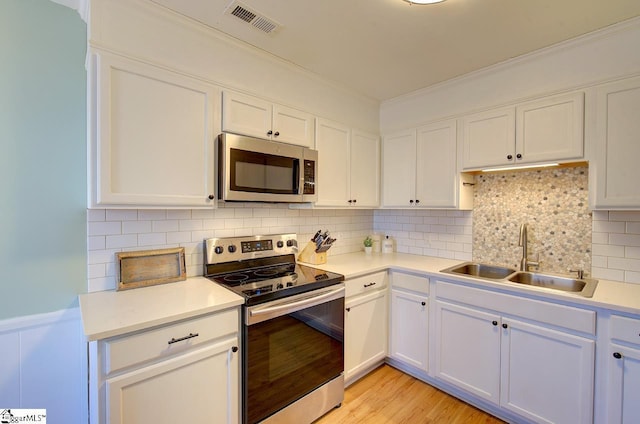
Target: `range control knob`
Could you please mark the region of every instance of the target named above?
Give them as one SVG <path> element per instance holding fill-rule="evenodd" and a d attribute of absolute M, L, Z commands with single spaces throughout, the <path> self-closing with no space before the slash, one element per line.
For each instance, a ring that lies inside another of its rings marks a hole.
<path fill-rule="evenodd" d="M 225 251 L 224 250 L 222 246 L 216 246 L 214 250 L 215 253 L 217 254 L 221 254 Z"/>
<path fill-rule="evenodd" d="M 228 246 L 228 250 L 231 254 L 232 253 L 236 252 L 236 246 L 232 244 Z"/>
<path fill-rule="evenodd" d="M 284 288 L 283 284 L 282 283 L 278 283 L 276 286 L 276 289 L 280 289 Z"/>
<path fill-rule="evenodd" d="M 282 240 L 278 240 L 280 241 L 277 241 L 277 246 L 278 248 L 282 248 L 284 246 L 284 242 Z"/>
<path fill-rule="evenodd" d="M 288 247 L 294 246 L 293 245 L 293 240 L 290 239 L 286 241 L 287 248 Z"/>
<path fill-rule="evenodd" d="M 286 285 L 288 287 L 292 287 L 294 284 L 291 282 L 287 282 Z"/>

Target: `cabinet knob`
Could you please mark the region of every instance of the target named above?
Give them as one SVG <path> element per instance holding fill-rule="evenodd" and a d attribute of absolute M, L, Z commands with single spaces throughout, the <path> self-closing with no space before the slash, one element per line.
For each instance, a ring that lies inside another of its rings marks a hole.
<path fill-rule="evenodd" d="M 353 200 L 349 199 L 348 202 L 349 203 L 353 203 Z"/>
<path fill-rule="evenodd" d="M 419 199 L 416 199 L 415 202 L 416 204 L 420 203 Z"/>
<path fill-rule="evenodd" d="M 357 200 L 355 199 L 353 199 L 353 203 L 356 203 Z"/>
<path fill-rule="evenodd" d="M 516 156 L 517 159 L 522 159 L 522 154 L 518 153 Z"/>
<path fill-rule="evenodd" d="M 208 197 L 209 200 L 212 200 L 216 197 L 212 194 L 210 194 Z"/>
<path fill-rule="evenodd" d="M 350 309 L 352 308 L 349 307 L 345 309 L 347 310 L 345 311 L 350 312 Z"/>
<path fill-rule="evenodd" d="M 492 325 L 495 326 L 499 325 L 498 324 L 498 322 L 494 320 L 493 322 L 492 320 Z"/>
<path fill-rule="evenodd" d="M 232 352 L 234 352 L 234 353 L 238 351 L 238 347 L 237 346 L 233 346 L 232 348 Z"/>
<path fill-rule="evenodd" d="M 414 203 L 414 200 L 412 199 L 410 199 L 409 203 L 412 204 Z"/>
<path fill-rule="evenodd" d="M 618 352 L 614 352 L 613 355 L 613 357 L 617 359 L 621 359 L 622 358 L 622 354 Z"/>
<path fill-rule="evenodd" d="M 280 134 L 277 130 L 274 134 L 275 137 L 276 135 L 276 137 L 280 135 Z"/>
<path fill-rule="evenodd" d="M 513 157 L 510 153 L 508 156 L 507 154 L 507 159 L 510 160 L 514 159 L 513 158 Z"/>
<path fill-rule="evenodd" d="M 502 326 L 505 330 L 506 329 L 508 328 L 508 325 L 505 323 L 503 323 Z"/>
<path fill-rule="evenodd" d="M 270 130 L 267 132 L 267 136 L 268 134 L 269 136 L 273 134 L 273 132 L 274 131 Z"/>
<path fill-rule="evenodd" d="M 426 306 L 426 302 L 424 301 L 422 301 L 421 304 L 422 306 Z"/>

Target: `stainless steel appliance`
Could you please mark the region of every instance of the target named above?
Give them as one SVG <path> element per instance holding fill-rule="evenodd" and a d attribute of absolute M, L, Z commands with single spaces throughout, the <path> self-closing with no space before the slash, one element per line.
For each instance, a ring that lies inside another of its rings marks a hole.
<path fill-rule="evenodd" d="M 242 337 L 241 346 L 243 366 L 242 387 L 243 423 L 310 423 L 331 409 L 341 404 L 344 396 L 344 276 L 297 264 L 295 258 L 298 248 L 295 234 L 209 239 L 205 241 L 205 276 L 244 297 L 246 301 L 242 312 Z"/>
<path fill-rule="evenodd" d="M 289 202 L 289 203 L 317 201 L 316 177 L 318 153 L 314 150 L 298 146 L 227 133 L 218 136 L 219 167 L 218 192 L 219 199 L 233 201 Z"/>

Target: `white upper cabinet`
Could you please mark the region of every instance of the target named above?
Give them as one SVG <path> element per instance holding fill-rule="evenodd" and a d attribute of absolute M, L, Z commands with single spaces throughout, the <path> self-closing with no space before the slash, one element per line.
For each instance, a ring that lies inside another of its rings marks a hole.
<path fill-rule="evenodd" d="M 315 117 L 309 113 L 277 104 L 255 97 L 225 90 L 223 94 L 222 131 L 263 138 L 309 147 L 313 147 L 314 141 L 314 127 Z"/>
<path fill-rule="evenodd" d="M 456 120 L 450 120 L 424 126 L 417 129 L 416 172 L 416 197 L 424 206 L 435 207 L 447 207 L 452 208 L 457 206 L 456 198 L 457 193 L 456 142 Z"/>
<path fill-rule="evenodd" d="M 548 97 L 510 107 L 490 110 L 462 117 L 462 143 L 463 155 L 462 168 L 466 170 L 524 164 L 530 164 L 553 161 L 565 162 L 584 158 L 584 93 L 580 92 L 566 95 Z"/>
<path fill-rule="evenodd" d="M 383 138 L 383 158 L 382 173 L 383 181 L 382 185 L 383 189 L 383 206 L 390 207 L 406 207 L 415 203 L 416 159 L 416 130 L 409 130 L 386 135 Z"/>
<path fill-rule="evenodd" d="M 569 95 L 546 98 L 516 106 L 516 163 L 533 163 L 546 161 L 580 159 L 584 157 L 584 93 L 580 92 Z"/>
<path fill-rule="evenodd" d="M 101 53 L 93 57 L 90 75 L 90 143 L 89 147 L 90 191 L 89 207 L 164 207 L 168 206 L 191 207 L 214 206 L 214 140 L 220 126 L 215 123 L 220 94 L 216 86 L 160 68 L 111 54 Z"/>
<path fill-rule="evenodd" d="M 470 189 L 459 186 L 462 177 L 457 173 L 457 128 L 455 119 L 426 125 L 414 130 L 402 131 L 385 136 L 383 142 L 383 206 L 390 207 L 459 208 L 464 209 L 471 208 L 472 194 Z"/>
<path fill-rule="evenodd" d="M 369 207 L 375 207 L 379 206 L 380 178 L 380 136 L 356 130 L 352 130 L 351 134 L 350 163 L 350 198 L 352 206 Z"/>
<path fill-rule="evenodd" d="M 514 163 L 515 127 L 515 110 L 510 108 L 487 111 L 467 116 L 462 119 L 463 142 L 463 169 L 469 169 Z"/>
<path fill-rule="evenodd" d="M 319 118 L 317 122 L 316 135 L 316 147 L 318 154 L 318 206 L 331 206 L 376 207 L 379 203 L 378 196 L 379 188 L 379 141 L 377 136 L 355 130 L 351 131 L 350 127 L 333 121 Z"/>
<path fill-rule="evenodd" d="M 640 209 L 640 167 L 637 162 L 640 157 L 640 143 L 638 139 L 640 132 L 640 78 L 636 77 L 598 87 L 596 91 L 596 123 L 595 156 L 594 164 L 590 168 L 595 184 L 590 184 L 590 191 L 592 207 L 606 209 Z"/>

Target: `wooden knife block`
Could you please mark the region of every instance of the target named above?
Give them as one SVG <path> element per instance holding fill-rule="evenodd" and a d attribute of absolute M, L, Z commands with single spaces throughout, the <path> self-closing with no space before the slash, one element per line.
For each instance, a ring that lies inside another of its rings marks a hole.
<path fill-rule="evenodd" d="M 325 264 L 327 260 L 327 251 L 318 253 L 315 252 L 316 248 L 316 244 L 313 242 L 308 242 L 306 246 L 298 256 L 298 261 L 317 265 L 321 264 Z"/>

